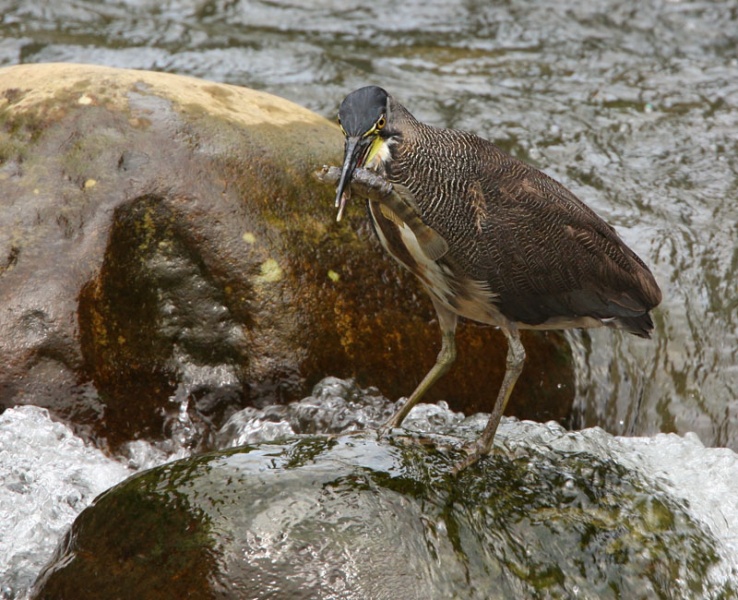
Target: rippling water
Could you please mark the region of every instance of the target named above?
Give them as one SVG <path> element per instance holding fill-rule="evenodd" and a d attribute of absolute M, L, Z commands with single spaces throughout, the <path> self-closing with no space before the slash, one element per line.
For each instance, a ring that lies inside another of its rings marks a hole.
<path fill-rule="evenodd" d="M 45 410 L 31 405 L 7 410 L 0 418 L 0 599 L 26 600 L 26 592 L 51 555 L 54 546 L 80 511 L 97 495 L 134 472 L 172 459 L 153 445 L 142 441 L 131 443 L 124 465 L 82 442 L 66 425 L 53 422 Z M 615 438 L 596 428 L 568 434 L 556 423 L 541 424 L 503 420 L 498 439 L 506 454 L 531 453 L 543 479 L 547 469 L 560 469 L 568 473 L 566 459 L 577 455 L 623 467 L 646 487 L 645 494 L 678 508 L 703 531 L 704 548 L 715 544 L 704 584 L 705 598 L 728 598 L 738 583 L 738 481 L 735 477 L 738 455 L 727 449 L 706 449 L 695 436 L 658 435 L 651 438 Z M 218 446 L 255 445 L 287 435 L 320 432 L 340 433 L 375 427 L 385 420 L 393 405 L 374 390 L 359 390 L 352 382 L 328 377 L 316 386 L 311 396 L 287 406 L 269 406 L 262 410 L 248 408 L 233 415 L 218 434 Z M 444 433 L 452 430 L 458 435 L 474 440 L 487 422 L 481 414 L 466 419 L 441 404 L 420 404 L 409 414 L 406 425 L 410 431 Z M 689 541 L 685 540 L 682 569 L 704 571 Z M 555 507 L 556 489 L 539 489 L 553 505 L 552 512 L 574 510 L 578 504 Z M 684 598 L 685 580 L 679 579 L 668 586 L 672 598 Z M 575 564 L 586 549 L 572 549 Z M 612 493 L 618 498 L 624 491 L 614 486 Z M 640 547 L 640 541 L 632 540 L 627 543 Z M 657 570 L 664 567 L 656 557 Z M 442 587 L 442 573 L 436 583 Z"/>
<path fill-rule="evenodd" d="M 402 100 L 418 117 L 433 124 L 474 130 L 562 181 L 617 228 L 623 237 L 651 266 L 664 292 L 664 304 L 655 312 L 656 332 L 652 343 L 609 331 L 571 333 L 578 364 L 577 426 L 599 425 L 611 433 L 630 435 L 695 431 L 705 444 L 738 448 L 738 79 L 738 2 L 580 0 L 566 3 L 513 0 L 497 3 L 469 0 L 359 3 L 334 0 L 300 2 L 216 0 L 195 2 L 150 0 L 88 1 L 0 0 L 0 65 L 54 61 L 89 62 L 186 74 L 268 91 L 290 99 L 332 118 L 343 95 L 362 84 L 378 83 Z"/>

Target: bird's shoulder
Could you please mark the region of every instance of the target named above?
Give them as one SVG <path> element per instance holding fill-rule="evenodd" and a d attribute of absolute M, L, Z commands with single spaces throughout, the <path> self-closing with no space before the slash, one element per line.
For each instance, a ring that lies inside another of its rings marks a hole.
<path fill-rule="evenodd" d="M 453 262 L 455 272 L 485 283 L 508 313 L 522 322 L 541 323 L 557 315 L 592 314 L 605 317 L 637 314 L 660 302 L 660 291 L 648 268 L 608 224 L 566 187 L 535 167 L 508 154 L 491 142 L 467 132 L 421 126 L 398 146 L 398 160 L 392 175 L 406 186 L 424 223 L 445 239 L 450 250 L 445 260 Z M 518 306 L 527 306 L 529 314 L 516 313 Z"/>
<path fill-rule="evenodd" d="M 535 273 L 542 287 L 568 287 L 563 281 L 573 279 L 605 277 L 615 287 L 628 286 L 634 276 L 651 279 L 650 273 L 638 256 L 624 243 L 615 230 L 565 186 L 535 167 L 510 155 L 491 142 L 468 132 L 450 129 L 424 128 L 427 167 L 413 191 L 429 225 L 451 239 L 451 247 L 464 248 L 469 270 L 484 272 L 497 268 L 501 261 L 519 262 L 520 273 Z M 578 258 L 562 265 L 561 256 Z"/>

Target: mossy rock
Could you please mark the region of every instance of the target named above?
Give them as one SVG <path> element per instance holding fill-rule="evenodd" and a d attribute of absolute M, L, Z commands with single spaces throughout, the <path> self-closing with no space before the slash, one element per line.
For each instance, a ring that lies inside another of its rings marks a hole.
<path fill-rule="evenodd" d="M 34 64 L 0 68 L 0 306 L 0 407 L 26 403 L 49 407 L 54 413 L 113 446 L 134 438 L 162 436 L 186 400 L 198 432 L 192 443 L 201 443 L 234 409 L 300 399 L 323 376 L 356 377 L 363 385 L 376 385 L 390 398 L 409 394 L 433 361 L 441 340 L 430 303 L 415 280 L 390 261 L 372 238 L 364 208 L 355 202 L 343 223 L 336 224 L 332 190 L 314 180 L 312 173 L 322 165 L 340 162 L 343 142 L 338 126 L 304 108 L 262 92 L 170 74 L 66 64 Z M 545 420 L 566 418 L 575 392 L 570 348 L 559 334 L 531 334 L 526 339 L 529 359 L 511 406 L 513 414 Z M 459 333 L 460 362 L 429 396 L 470 411 L 489 410 L 504 368 L 505 339 L 492 329 L 466 325 Z"/>
<path fill-rule="evenodd" d="M 99 497 L 78 518 L 36 584 L 34 599 L 135 598 L 139 599 L 220 598 L 282 599 L 307 598 L 375 599 L 644 598 L 730 597 L 731 591 L 709 582 L 709 571 L 718 561 L 714 538 L 691 519 L 677 500 L 616 462 L 582 450 L 570 453 L 551 452 L 545 445 L 506 447 L 503 434 L 496 453 L 454 478 L 448 472 L 461 453 L 444 446 L 444 438 L 396 438 L 388 444 L 370 433 L 329 437 L 309 437 L 227 451 L 174 462 L 133 477 Z"/>

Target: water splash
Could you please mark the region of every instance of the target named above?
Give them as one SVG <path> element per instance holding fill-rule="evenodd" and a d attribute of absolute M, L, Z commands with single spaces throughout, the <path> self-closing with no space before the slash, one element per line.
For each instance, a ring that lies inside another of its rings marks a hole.
<path fill-rule="evenodd" d="M 140 469 L 148 468 L 187 455 L 184 448 L 168 453 L 165 447 L 140 441 L 131 443 L 117 461 L 79 440 L 67 426 L 52 421 L 45 409 L 29 406 L 6 410 L 0 418 L 0 598 L 21 600 L 42 566 L 49 559 L 57 542 L 76 516 L 100 493 Z M 654 483 L 654 489 L 666 490 L 697 521 L 703 524 L 718 542 L 721 560 L 710 574 L 713 584 L 738 584 L 738 455 L 729 449 L 705 448 L 695 435 L 660 434 L 652 438 L 615 438 L 598 427 L 570 433 L 554 422 L 543 424 L 504 419 L 495 442 L 504 452 L 551 459 L 572 453 L 591 455 L 597 459 L 617 462 Z M 261 409 L 247 408 L 233 415 L 216 436 L 219 448 L 270 441 L 302 434 L 350 432 L 378 427 L 398 406 L 380 395 L 376 389 L 361 390 L 353 381 L 327 377 L 317 385 L 310 396 L 288 406 L 272 406 Z M 480 414 L 466 418 L 441 403 L 414 407 L 404 424 L 410 434 L 438 433 L 448 436 L 452 445 L 476 438 L 486 423 L 486 415 Z"/>
<path fill-rule="evenodd" d="M 31 584 L 41 568 L 49 559 L 58 540 L 79 513 L 99 494 L 130 475 L 131 471 L 124 465 L 107 457 L 100 451 L 88 446 L 65 425 L 52 421 L 46 409 L 30 406 L 24 406 L 5 411 L 0 417 L 0 599 L 19 598 Z"/>

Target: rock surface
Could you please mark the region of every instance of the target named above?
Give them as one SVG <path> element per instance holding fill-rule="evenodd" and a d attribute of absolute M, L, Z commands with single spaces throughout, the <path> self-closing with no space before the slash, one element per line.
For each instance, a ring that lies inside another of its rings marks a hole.
<path fill-rule="evenodd" d="M 0 355 L 0 408 L 25 403 L 43 406 L 113 446 L 136 437 L 155 438 L 173 427 L 180 411 L 188 411 L 197 428 L 189 443 L 206 448 L 209 433 L 238 408 L 299 400 L 323 375 L 352 376 L 393 398 L 408 394 L 433 362 L 441 340 L 430 304 L 415 281 L 392 264 L 372 240 L 363 206 L 352 205 L 345 221 L 336 225 L 331 192 L 309 176 L 319 165 L 339 163 L 343 140 L 336 126 L 296 104 L 256 91 L 168 74 L 69 64 L 18 65 L 0 70 Z M 517 390 L 518 416 L 565 419 L 575 391 L 569 350 L 562 337 L 551 333 L 526 336 L 529 361 Z M 459 333 L 460 360 L 429 399 L 447 398 L 452 406 L 472 411 L 487 409 L 504 370 L 504 341 L 496 332 L 468 324 Z"/>
<path fill-rule="evenodd" d="M 576 441 L 577 434 L 539 427 L 521 443 L 500 438 L 498 453 L 453 479 L 448 472 L 460 455 L 442 435 L 377 441 L 375 433 L 301 438 L 208 454 L 164 465 L 133 477 L 99 497 L 77 520 L 36 584 L 33 599 L 139 598 L 143 599 L 206 598 L 292 599 L 297 598 L 387 599 L 632 598 L 730 597 L 734 589 L 710 582 L 709 571 L 718 561 L 714 537 L 687 514 L 682 505 L 656 484 Z M 478 427 L 463 423 L 452 435 L 459 436 Z"/>

